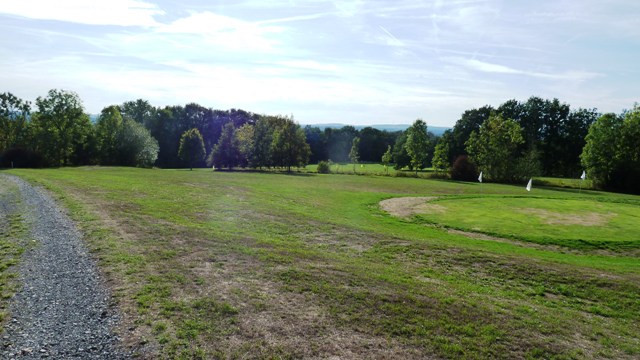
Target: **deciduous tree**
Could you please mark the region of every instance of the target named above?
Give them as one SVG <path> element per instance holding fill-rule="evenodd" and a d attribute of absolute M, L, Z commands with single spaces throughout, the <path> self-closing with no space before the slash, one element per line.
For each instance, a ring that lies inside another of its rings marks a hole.
<path fill-rule="evenodd" d="M 205 150 L 202 137 L 198 129 L 194 128 L 184 132 L 181 137 L 178 154 L 181 159 L 188 164 L 188 165 L 192 171 L 193 166 L 203 160 L 205 155 Z"/>
<path fill-rule="evenodd" d="M 95 128 L 98 156 L 100 164 L 105 165 L 114 165 L 119 163 L 120 148 L 119 143 L 122 131 L 123 131 L 123 119 L 117 106 L 110 106 L 103 109 L 96 123 Z"/>
<path fill-rule="evenodd" d="M 294 165 L 296 167 L 304 166 L 308 163 L 310 152 L 303 129 L 292 119 L 288 118 L 284 118 L 279 127 L 274 130 L 271 148 L 272 158 L 276 166 L 286 167 L 289 173 Z"/>
<path fill-rule="evenodd" d="M 631 111 L 626 111 L 620 116 L 611 113 L 603 115 L 590 127 L 586 140 L 586 144 L 581 155 L 582 163 L 587 172 L 587 177 L 593 181 L 596 186 L 612 190 L 636 193 L 640 193 L 640 145 L 640 107 L 637 103 Z"/>
<path fill-rule="evenodd" d="M 356 171 L 356 164 L 358 163 L 360 155 L 359 154 L 360 137 L 355 137 L 352 141 L 352 146 L 350 150 L 349 157 L 350 160 L 353 165 L 353 170 L 355 174 Z"/>
<path fill-rule="evenodd" d="M 217 144 L 214 147 L 208 162 L 208 165 L 212 165 L 221 168 L 226 167 L 230 169 L 240 164 L 241 155 L 239 143 L 234 125 L 232 122 L 228 122 L 223 128 L 222 133 Z"/>
<path fill-rule="evenodd" d="M 429 138 L 427 132 L 427 125 L 423 120 L 419 119 L 414 122 L 414 123 L 407 131 L 407 139 L 405 145 L 407 152 L 411 159 L 411 166 L 417 171 L 426 167 L 427 167 L 430 156 L 428 152 L 429 146 Z"/>
<path fill-rule="evenodd" d="M 235 135 L 237 139 L 240 156 L 239 162 L 239 166 L 244 167 L 248 166 L 251 162 L 252 151 L 254 144 L 254 126 L 248 123 L 246 123 L 235 131 Z"/>
<path fill-rule="evenodd" d="M 447 130 L 439 139 L 437 144 L 435 147 L 434 155 L 432 160 L 432 164 L 437 173 L 439 171 L 445 172 L 449 170 L 451 164 L 449 159 L 451 139 L 452 138 L 451 131 Z"/>
<path fill-rule="evenodd" d="M 34 129 L 38 149 L 44 154 L 49 164 L 54 166 L 71 164 L 73 158 L 79 158 L 79 151 L 84 151 L 82 144 L 86 144 L 87 137 L 91 135 L 92 127 L 88 115 L 84 113 L 84 109 L 81 99 L 76 93 L 63 90 L 51 89 L 46 97 L 38 97 L 36 101 L 37 113 L 33 117 Z"/>
<path fill-rule="evenodd" d="M 24 101 L 11 93 L 0 93 L 0 155 L 5 151 L 14 147 L 21 147 L 27 145 L 28 131 L 28 121 L 31 109 L 31 105 L 28 101 Z"/>
<path fill-rule="evenodd" d="M 518 175 L 515 172 L 515 168 L 519 155 L 517 150 L 520 144 L 524 142 L 522 135 L 522 130 L 518 124 L 513 120 L 509 119 L 505 119 L 500 115 L 493 114 L 487 119 L 480 128 L 478 132 L 474 131 L 467 142 L 467 151 L 472 162 L 483 172 L 484 176 L 495 181 L 515 181 Z"/>
<path fill-rule="evenodd" d="M 383 155 L 381 159 L 381 161 L 385 168 L 385 171 L 388 175 L 388 167 L 391 163 L 393 158 L 392 153 L 392 149 L 391 145 L 388 145 L 386 152 Z"/>

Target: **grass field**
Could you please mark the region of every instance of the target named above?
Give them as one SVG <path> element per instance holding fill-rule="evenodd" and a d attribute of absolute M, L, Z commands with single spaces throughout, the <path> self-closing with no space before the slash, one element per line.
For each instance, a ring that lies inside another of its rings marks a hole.
<path fill-rule="evenodd" d="M 146 343 L 158 353 L 146 357 L 186 358 L 422 358 L 613 358 L 640 358 L 640 265 L 637 221 L 640 214 L 640 197 L 572 189 L 536 188 L 529 194 L 522 187 L 393 177 L 168 170 L 87 167 L 44 170 L 7 170 L 50 189 L 59 197 L 82 228 L 125 313 L 121 333 L 132 343 Z M 380 200 L 416 196 L 432 197 L 410 216 L 395 217 L 380 209 Z M 545 216 L 558 220 L 549 224 Z"/>
<path fill-rule="evenodd" d="M 421 169 L 417 172 L 406 169 L 400 170 L 396 170 L 391 166 L 386 167 L 380 164 L 374 164 L 368 163 L 356 164 L 354 173 L 354 168 L 353 164 L 346 163 L 342 164 L 338 163 L 332 163 L 330 169 L 332 174 L 347 174 L 351 175 L 355 173 L 357 175 L 373 175 L 403 177 L 420 177 L 427 178 L 432 177 L 436 174 L 432 168 Z M 315 173 L 317 172 L 317 164 L 310 164 L 299 171 Z"/>

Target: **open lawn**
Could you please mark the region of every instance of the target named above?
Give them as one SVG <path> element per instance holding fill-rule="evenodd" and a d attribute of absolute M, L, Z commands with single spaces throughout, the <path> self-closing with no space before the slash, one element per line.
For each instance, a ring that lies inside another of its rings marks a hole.
<path fill-rule="evenodd" d="M 640 197 L 571 189 L 536 188 L 528 194 L 523 187 L 394 177 L 261 173 L 86 167 L 43 170 L 7 170 L 50 189 L 62 200 L 87 235 L 90 246 L 115 291 L 126 322 L 119 331 L 132 343 L 147 343 L 156 353 L 140 354 L 144 357 L 223 358 L 453 358 L 598 358 L 640 358 L 640 273 L 638 224 Z M 412 213 L 397 217 L 381 209 L 379 201 L 400 197 L 424 197 Z"/>
<path fill-rule="evenodd" d="M 606 197 L 567 198 L 561 197 L 538 196 L 530 195 L 509 197 L 490 195 L 480 197 L 456 196 L 443 197 L 429 201 L 428 206 L 418 218 L 429 223 L 460 229 L 545 244 L 554 244 L 572 248 L 584 248 L 622 250 L 626 249 L 635 250 L 640 249 L 640 237 L 635 230 L 640 223 L 640 201 L 631 198 L 625 199 Z"/>
<path fill-rule="evenodd" d="M 349 163 L 339 164 L 341 163 L 332 163 L 330 169 L 332 174 L 346 174 L 353 175 L 351 174 L 364 175 L 385 175 L 401 177 L 416 177 L 416 172 L 407 169 L 407 168 L 400 170 L 396 170 L 391 166 L 386 166 L 380 164 L 364 163 L 355 165 L 355 173 L 354 170 L 354 165 Z M 432 168 L 428 168 L 417 171 L 417 177 L 432 177 L 436 174 Z M 317 172 L 317 164 L 310 164 L 299 171 L 315 173 Z"/>

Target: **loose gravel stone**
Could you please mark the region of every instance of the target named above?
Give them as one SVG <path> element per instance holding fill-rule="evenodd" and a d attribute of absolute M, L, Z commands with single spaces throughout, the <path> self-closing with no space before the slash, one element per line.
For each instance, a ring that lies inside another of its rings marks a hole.
<path fill-rule="evenodd" d="M 69 218 L 43 190 L 34 187 L 17 177 L 1 174 L 18 185 L 25 210 L 25 219 L 30 229 L 29 237 L 36 242 L 23 254 L 17 270 L 21 289 L 11 300 L 9 311 L 12 320 L 5 322 L 5 331 L 1 339 L 0 358 L 31 359 L 49 358 L 108 359 L 128 359 L 132 356 L 122 349 L 120 339 L 113 331 L 119 319 L 110 294 L 100 277 L 95 264 L 82 241 L 81 235 Z M 11 209 L 11 204 L 0 204 L 0 212 Z"/>

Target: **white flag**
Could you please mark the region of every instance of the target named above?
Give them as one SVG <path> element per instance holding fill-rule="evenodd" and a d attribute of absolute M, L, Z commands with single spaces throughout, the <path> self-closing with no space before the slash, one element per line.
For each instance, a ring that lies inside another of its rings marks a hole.
<path fill-rule="evenodd" d="M 481 184 L 482 182 L 482 177 L 483 175 L 482 170 L 479 175 L 478 180 Z"/>
<path fill-rule="evenodd" d="M 526 187 L 527 192 L 528 191 L 531 191 L 532 183 L 532 179 L 530 179 Z"/>
<path fill-rule="evenodd" d="M 585 180 L 586 178 L 586 173 L 583 169 L 583 172 L 580 178 L 582 179 L 580 180 Z"/>

